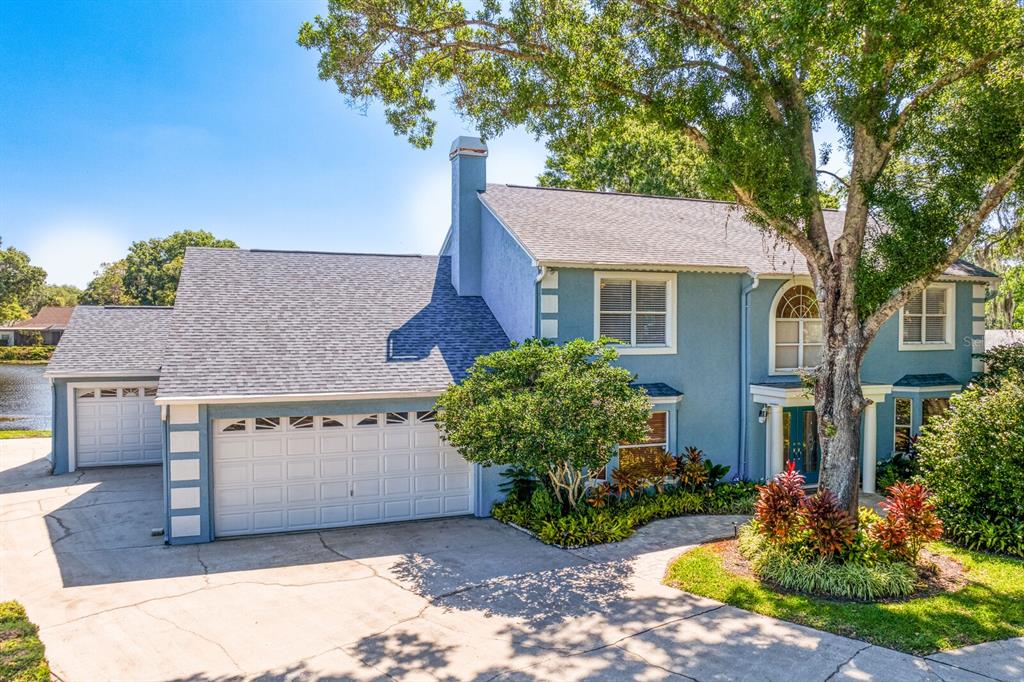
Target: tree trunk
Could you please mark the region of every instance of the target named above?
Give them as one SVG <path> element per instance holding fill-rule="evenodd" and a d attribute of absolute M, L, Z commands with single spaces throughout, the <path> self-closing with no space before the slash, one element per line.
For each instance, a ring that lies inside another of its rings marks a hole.
<path fill-rule="evenodd" d="M 855 520 L 859 501 L 861 434 L 861 416 L 865 402 L 861 390 L 859 374 L 859 351 L 843 349 L 823 358 L 821 370 L 815 389 L 815 409 L 818 415 L 819 441 L 822 445 L 822 466 L 818 485 L 834 492 Z"/>

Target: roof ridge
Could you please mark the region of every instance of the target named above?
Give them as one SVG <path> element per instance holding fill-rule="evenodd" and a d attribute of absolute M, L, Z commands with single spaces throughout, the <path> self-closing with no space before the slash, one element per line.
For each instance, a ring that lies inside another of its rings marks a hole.
<path fill-rule="evenodd" d="M 519 189 L 538 190 L 561 192 L 569 192 L 607 196 L 616 196 L 633 197 L 647 199 L 661 199 L 726 205 L 742 208 L 739 202 L 691 197 L 649 194 L 595 190 L 590 190 L 575 188 L 521 185 L 513 183 L 487 183 L 493 186 L 502 186 Z M 823 211 L 829 211 L 839 213 L 844 212 L 843 209 L 822 208 Z"/>
<path fill-rule="evenodd" d="M 397 254 L 365 252 L 337 252 L 313 250 L 291 249 L 231 249 L 238 251 L 247 251 L 253 253 L 275 253 L 298 254 L 321 255 L 358 256 L 392 258 L 436 258 L 439 256 L 428 254 L 417 254 L 413 253 L 405 254 Z"/>

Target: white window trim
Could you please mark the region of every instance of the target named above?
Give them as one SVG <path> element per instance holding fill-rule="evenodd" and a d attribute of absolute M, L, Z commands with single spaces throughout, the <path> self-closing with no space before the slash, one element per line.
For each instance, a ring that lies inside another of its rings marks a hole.
<path fill-rule="evenodd" d="M 896 435 L 897 429 L 901 427 L 908 428 L 910 437 L 913 438 L 913 423 L 914 399 L 908 396 L 894 396 L 893 410 L 893 430 L 892 453 L 896 453 L 897 442 Z M 910 403 L 910 420 L 909 424 L 902 425 L 897 423 L 896 418 L 897 413 L 896 404 L 896 400 L 908 400 Z"/>
<path fill-rule="evenodd" d="M 594 271 L 594 289 L 593 316 L 594 340 L 600 338 L 600 284 L 602 279 L 625 279 L 655 282 L 664 282 L 666 286 L 666 344 L 661 346 L 641 346 L 618 344 L 614 346 L 620 355 L 643 355 L 674 354 L 676 350 L 675 285 L 678 276 L 674 273 L 640 272 L 620 271 Z"/>
<path fill-rule="evenodd" d="M 903 333 L 904 321 L 904 307 L 900 308 L 899 314 L 898 337 L 898 351 L 919 351 L 956 350 L 955 337 L 956 299 L 955 295 L 956 285 L 952 283 L 931 283 L 926 289 L 940 288 L 944 290 L 946 298 L 946 325 L 944 342 L 905 342 Z M 922 301 L 923 306 L 927 303 Z"/>
<path fill-rule="evenodd" d="M 68 447 L 68 472 L 74 472 L 77 468 L 76 428 L 77 420 L 77 396 L 78 390 L 82 390 L 130 386 L 157 388 L 158 381 L 134 381 L 130 379 L 121 381 L 90 381 L 70 382 L 66 384 Z"/>
<path fill-rule="evenodd" d="M 790 289 L 796 286 L 809 286 L 813 291 L 813 284 L 811 278 L 802 276 L 787 280 L 778 290 L 773 298 L 769 311 L 769 327 L 768 340 L 769 376 L 792 376 L 806 370 L 795 368 L 776 369 L 776 342 L 776 311 L 783 295 Z M 824 348 L 824 337 L 821 344 Z"/>

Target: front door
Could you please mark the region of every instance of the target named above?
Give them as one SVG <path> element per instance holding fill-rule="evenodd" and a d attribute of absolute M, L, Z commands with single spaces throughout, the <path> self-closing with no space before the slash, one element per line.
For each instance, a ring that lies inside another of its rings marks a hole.
<path fill-rule="evenodd" d="M 818 442 L 817 421 L 813 407 L 798 407 L 796 408 L 785 408 L 783 415 L 784 452 L 787 464 L 790 460 L 795 462 L 796 469 L 805 476 L 806 484 L 816 484 L 819 476 L 820 462 L 820 447 Z"/>

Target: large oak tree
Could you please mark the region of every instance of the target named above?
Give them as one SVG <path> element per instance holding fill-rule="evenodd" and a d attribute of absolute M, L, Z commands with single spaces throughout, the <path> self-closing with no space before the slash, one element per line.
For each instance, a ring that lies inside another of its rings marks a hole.
<path fill-rule="evenodd" d="M 386 120 L 419 147 L 429 146 L 435 129 L 433 93 L 445 92 L 486 137 L 518 124 L 545 138 L 634 114 L 670 134 L 685 136 L 707 157 L 716 187 L 733 195 L 753 222 L 789 243 L 807 259 L 825 329 L 825 346 L 814 389 L 823 455 L 821 481 L 852 508 L 856 506 L 860 416 L 866 404 L 858 378 L 865 351 L 883 323 L 913 295 L 960 257 L 1007 194 L 1020 186 L 1024 156 L 1024 8 L 1013 0 L 964 0 L 957 3 L 897 0 L 568 0 L 488 0 L 472 12 L 456 0 L 330 0 L 327 13 L 302 26 L 298 43 L 320 52 L 319 73 L 359 107 L 382 102 Z M 835 240 L 826 233 L 818 187 L 817 126 L 827 118 L 838 124 L 849 159 L 844 230 Z"/>

